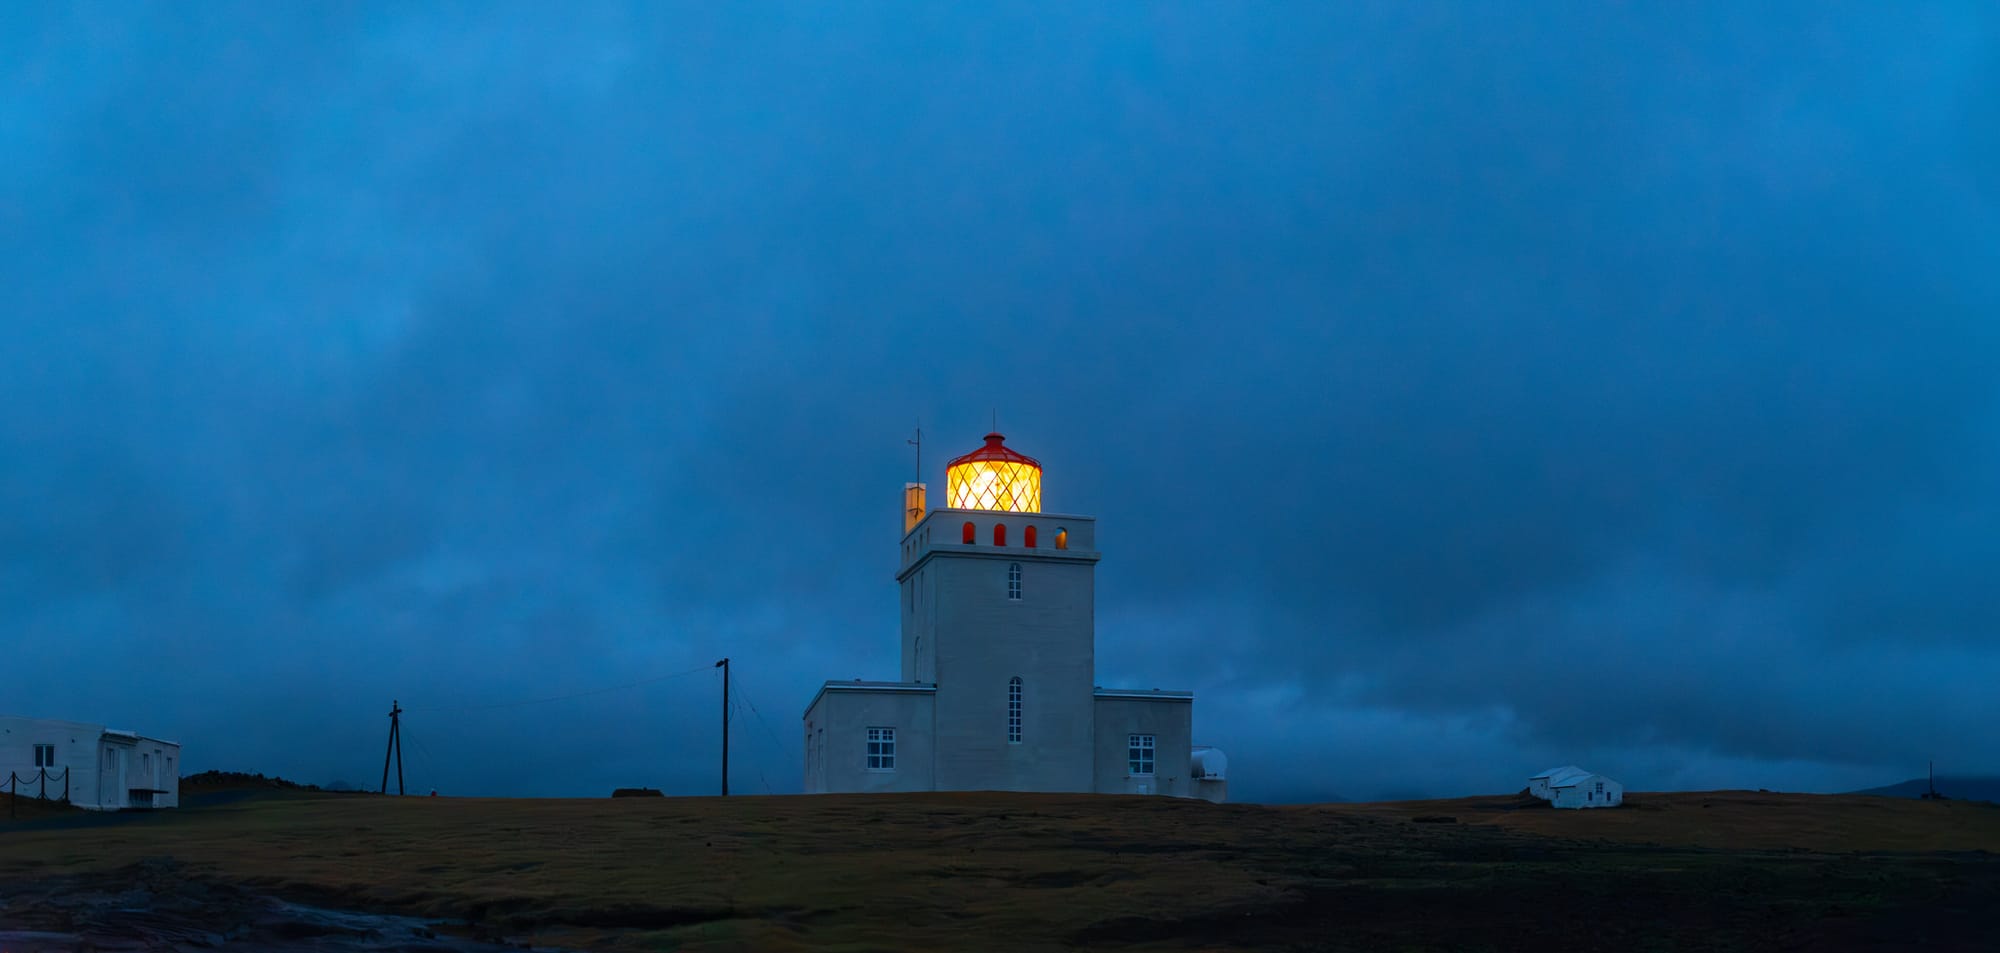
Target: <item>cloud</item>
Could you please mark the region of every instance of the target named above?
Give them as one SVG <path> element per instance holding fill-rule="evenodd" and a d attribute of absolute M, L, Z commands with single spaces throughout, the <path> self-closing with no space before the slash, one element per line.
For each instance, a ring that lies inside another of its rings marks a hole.
<path fill-rule="evenodd" d="M 1829 9 L 1598 11 L 1557 21 L 1408 5 L 1242 14 L 794 9 L 770 15 L 613 5 L 558 17 L 530 6 L 483 11 L 84 8 L 35 14 L 0 41 L 0 74 L 29 93 L 0 108 L 0 503 L 0 623 L 40 671 L 101 671 L 85 685 L 27 680 L 0 693 L 24 712 L 115 720 L 183 736 L 191 765 L 368 779 L 389 698 L 430 710 L 565 695 L 736 657 L 758 714 L 739 723 L 746 777 L 795 790 L 794 717 L 820 679 L 895 674 L 894 537 L 910 427 L 924 427 L 928 475 L 998 418 L 1011 441 L 1047 463 L 1049 508 L 1100 516 L 1099 679 L 1198 689 L 1197 732 L 1241 765 L 1238 794 L 1267 798 L 1495 790 L 1550 764 L 1589 759 L 1634 785 L 1829 786 L 1893 780 L 1930 756 L 1986 771 L 2000 755 L 1975 729 L 1997 713 L 1982 686 L 2000 658 L 1982 570 L 1994 560 L 1994 185 L 1992 14 L 1972 6 L 1888 19 Z M 413 714 L 424 787 L 499 793 L 593 793 L 621 783 L 708 790 L 716 684 L 689 681 L 506 710 Z"/>

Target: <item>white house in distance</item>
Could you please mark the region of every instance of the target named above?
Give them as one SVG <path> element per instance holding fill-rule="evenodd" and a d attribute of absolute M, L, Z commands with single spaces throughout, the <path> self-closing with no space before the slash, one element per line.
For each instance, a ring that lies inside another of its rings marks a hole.
<path fill-rule="evenodd" d="M 1528 789 L 1530 794 L 1547 801 L 1553 797 L 1552 785 L 1555 781 L 1588 774 L 1584 769 L 1573 765 L 1570 765 L 1547 770 L 1531 777 Z"/>
<path fill-rule="evenodd" d="M 1614 807 L 1622 803 L 1623 787 L 1619 782 L 1572 765 L 1551 769 L 1531 777 L 1529 784 L 1529 794 L 1550 801 L 1552 806 L 1560 808 L 1581 808 Z"/>
<path fill-rule="evenodd" d="M 180 745 L 96 724 L 0 715 L 0 790 L 16 791 L 20 796 L 60 798 L 66 788 L 71 804 L 92 810 L 115 810 L 132 807 L 178 807 Z M 17 783 L 6 784 L 9 772 Z"/>
<path fill-rule="evenodd" d="M 926 512 L 925 485 L 909 483 L 899 567 L 902 677 L 897 681 L 829 681 L 816 693 L 803 716 L 806 793 L 994 790 L 1154 794 L 1224 800 L 1227 783 L 1221 751 L 1191 744 L 1193 695 L 1187 691 L 1106 688 L 1094 684 L 1094 567 L 1099 560 L 1092 517 L 1041 512 L 1041 464 L 1003 445 L 1003 435 L 991 433 L 982 448 L 948 462 L 948 507 Z"/>

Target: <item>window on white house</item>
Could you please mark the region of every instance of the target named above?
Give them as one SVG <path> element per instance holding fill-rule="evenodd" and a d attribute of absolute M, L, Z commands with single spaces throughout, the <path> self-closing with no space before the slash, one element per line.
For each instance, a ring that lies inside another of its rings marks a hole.
<path fill-rule="evenodd" d="M 35 767 L 40 768 L 55 767 L 55 745 L 34 745 Z"/>
<path fill-rule="evenodd" d="M 1018 601 L 1022 598 L 1021 591 L 1021 576 L 1022 568 L 1020 563 L 1011 563 L 1008 572 L 1008 599 Z"/>
<path fill-rule="evenodd" d="M 1128 743 L 1128 773 L 1134 776 L 1152 776 L 1155 772 L 1155 736 L 1150 734 L 1131 734 Z"/>
<path fill-rule="evenodd" d="M 1022 680 L 1018 675 L 1010 679 L 1008 698 L 1008 742 L 1017 745 L 1022 739 L 1022 709 L 1023 697 Z"/>
<path fill-rule="evenodd" d="M 869 727 L 867 731 L 867 769 L 871 771 L 893 771 L 895 766 L 895 729 L 887 727 Z"/>

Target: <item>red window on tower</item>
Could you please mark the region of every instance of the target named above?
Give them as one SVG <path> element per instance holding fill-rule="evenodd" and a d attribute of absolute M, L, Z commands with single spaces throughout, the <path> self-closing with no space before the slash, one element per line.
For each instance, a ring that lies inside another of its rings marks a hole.
<path fill-rule="evenodd" d="M 968 521 L 963 524 L 962 535 L 962 540 L 964 544 L 972 544 L 976 543 L 976 528 L 974 522 Z"/>
<path fill-rule="evenodd" d="M 1030 525 L 1024 528 L 1024 546 L 1027 548 L 1035 548 L 1037 545 L 1037 532 L 1035 526 Z"/>
<path fill-rule="evenodd" d="M 993 545 L 998 546 L 1006 546 L 1006 529 L 1005 524 L 995 524 L 993 532 Z"/>

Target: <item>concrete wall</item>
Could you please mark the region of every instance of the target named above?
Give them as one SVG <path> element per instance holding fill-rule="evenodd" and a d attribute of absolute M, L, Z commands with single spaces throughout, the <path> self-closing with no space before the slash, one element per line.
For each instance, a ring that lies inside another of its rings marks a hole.
<path fill-rule="evenodd" d="M 828 687 L 805 715 L 805 728 L 811 735 L 805 791 L 811 793 L 935 791 L 934 752 L 934 697 L 931 693 L 893 690 L 839 689 Z M 867 729 L 871 727 L 895 728 L 895 768 L 889 772 L 867 769 Z"/>
<path fill-rule="evenodd" d="M 1154 794 L 1189 797 L 1196 793 L 1190 781 L 1192 698 L 1112 697 L 1095 697 L 1095 761 L 1094 790 L 1100 793 Z M 1134 777 L 1129 772 L 1128 751 L 1130 734 L 1150 734 L 1155 736 L 1155 774 L 1152 778 Z"/>
<path fill-rule="evenodd" d="M 1552 805 L 1559 808 L 1573 809 L 1615 807 L 1622 803 L 1622 785 L 1615 781 L 1598 775 L 1591 775 L 1573 786 L 1557 787 L 1553 789 Z M 1596 787 L 1601 782 L 1604 793 L 1599 794 Z"/>
<path fill-rule="evenodd" d="M 981 510 L 935 509 L 903 538 L 900 565 L 906 567 L 916 564 L 926 552 L 1001 548 L 1006 550 L 1083 553 L 1095 553 L 1095 518 L 1081 515 L 1049 513 L 1016 513 Z M 993 547 L 992 528 L 996 523 L 1007 526 L 1005 547 Z M 968 547 L 963 542 L 963 525 L 967 521 L 975 525 L 975 543 Z M 1025 532 L 1030 525 L 1037 529 L 1037 546 L 1030 550 L 1026 547 Z M 1057 534 L 1067 531 L 1067 550 L 1057 550 Z"/>
<path fill-rule="evenodd" d="M 897 579 L 901 630 L 901 681 L 938 684 L 937 643 L 938 633 L 953 631 L 940 625 L 940 598 L 951 599 L 950 582 L 941 578 L 933 560 L 970 557 L 1065 564 L 1094 564 L 1100 557 L 1094 546 L 1094 518 L 1062 514 L 1020 514 L 993 511 L 941 509 L 932 511 L 903 538 Z M 1007 527 L 1005 546 L 993 545 L 993 529 L 997 524 Z M 963 523 L 974 523 L 976 543 L 963 544 Z M 1037 546 L 1026 547 L 1026 529 L 1037 529 Z M 1056 549 L 1058 534 L 1067 533 L 1066 549 Z M 1084 640 L 1094 643 L 1094 626 Z M 1004 599 L 1005 571 L 1003 563 L 1001 581 Z"/>
<path fill-rule="evenodd" d="M 128 793 L 133 789 L 158 789 L 168 793 L 151 795 L 151 807 L 178 807 L 178 785 L 179 747 L 171 743 L 144 737 L 134 739 L 106 736 L 102 742 L 106 750 L 119 749 L 125 761 L 126 784 L 124 789 L 100 798 L 100 803 L 108 804 L 115 799 L 120 806 L 131 806 Z"/>
<path fill-rule="evenodd" d="M 1071 549 L 1058 553 L 1045 535 L 1036 549 L 1025 549 L 1011 531 L 1007 547 L 929 543 L 903 577 L 922 579 L 918 600 L 926 615 L 906 636 L 905 645 L 917 679 L 937 684 L 937 782 L 939 790 L 1091 791 L 1094 648 L 1094 552 L 1078 548 L 1089 536 L 1089 519 L 1065 517 L 1061 523 L 1041 522 L 1037 526 L 1065 525 L 1071 534 Z M 939 510 L 926 523 L 940 521 L 955 534 L 962 517 L 974 518 L 986 534 L 994 522 L 1027 525 L 1032 516 Z M 1008 737 L 1009 682 L 1017 676 L 1023 680 L 1022 741 L 1013 744 Z M 1009 572 L 1014 563 L 1021 566 L 1021 599 L 1009 598 Z"/>
<path fill-rule="evenodd" d="M 15 716 L 0 716 L 0 788 L 11 789 L 5 783 L 10 772 L 25 779 L 40 777 L 34 762 L 34 745 L 51 744 L 56 747 L 57 768 L 50 771 L 52 776 L 67 769 L 71 802 L 80 806 L 97 808 L 97 767 L 103 726 L 51 719 L 33 719 Z M 41 793 L 41 785 L 24 781 L 18 790 L 26 797 Z M 51 798 L 60 797 L 63 783 L 58 779 L 50 784 L 47 792 Z"/>
<path fill-rule="evenodd" d="M 928 512 L 901 540 L 898 578 L 902 682 L 867 685 L 831 682 L 805 715 L 805 791 L 997 790 L 1138 793 L 1223 798 L 1227 783 L 1215 780 L 1197 792 L 1191 773 L 1191 697 L 1097 695 L 1095 688 L 1094 617 L 1095 519 L 1085 516 L 940 509 Z M 897 728 L 898 762 L 895 772 L 870 772 L 865 765 L 867 727 Z M 1155 736 L 1155 775 L 1128 778 L 1127 743 L 1134 732 Z M 1009 683 L 1018 676 L 1022 686 L 1021 740 L 1009 740 Z M 1010 597 L 1010 570 L 1019 565 L 1020 599 Z M 963 525 L 973 523 L 973 543 L 964 542 Z M 994 543 L 994 527 L 1005 526 L 1004 543 Z M 1026 546 L 1029 526 L 1037 530 L 1036 546 Z"/>

